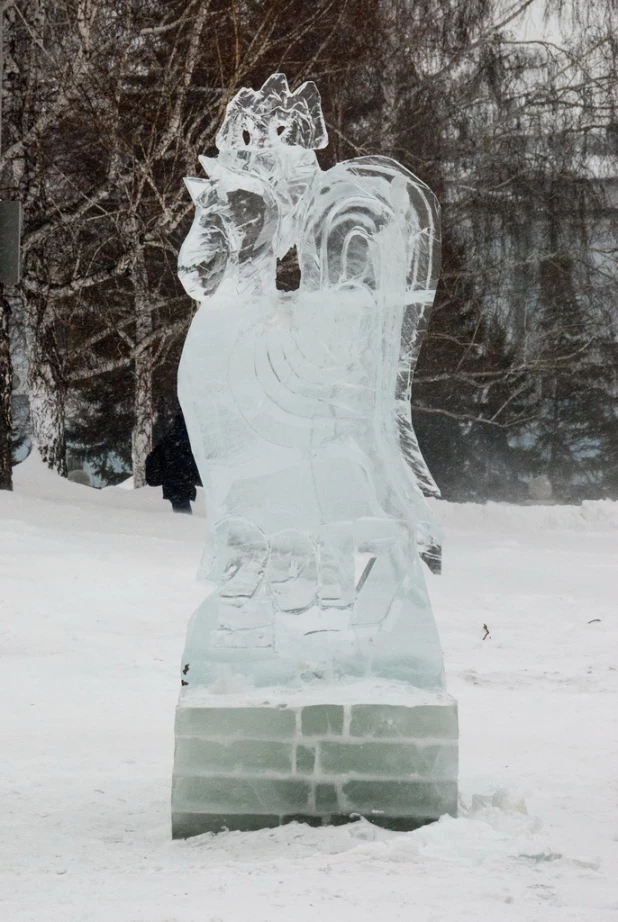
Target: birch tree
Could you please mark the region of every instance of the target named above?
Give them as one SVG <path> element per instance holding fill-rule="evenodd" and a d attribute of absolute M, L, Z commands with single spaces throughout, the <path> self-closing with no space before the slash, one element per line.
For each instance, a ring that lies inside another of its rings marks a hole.
<path fill-rule="evenodd" d="M 20 164 L 19 186 L 26 201 L 27 222 L 24 246 L 23 314 L 27 325 L 33 426 L 43 457 L 59 472 L 64 472 L 66 401 L 73 388 L 96 377 L 133 369 L 134 415 L 132 461 L 135 485 L 143 484 L 145 458 L 151 446 L 154 419 L 153 384 L 159 360 L 186 331 L 193 307 L 178 291 L 174 266 L 179 243 L 192 210 L 189 198 L 182 193 L 182 176 L 195 172 L 197 155 L 211 146 L 227 102 L 246 81 L 259 82 L 289 59 L 292 76 L 304 77 L 327 61 L 326 49 L 336 46 L 336 26 L 348 4 L 322 0 L 309 10 L 303 3 L 272 0 L 259 7 L 241 1 L 223 6 L 197 0 L 128 0 L 119 7 L 110 0 L 31 0 L 15 19 L 13 37 L 17 49 L 33 41 L 25 58 L 17 54 L 13 89 L 18 99 L 12 119 L 15 140 L 7 156 L 8 169 Z M 20 134 L 30 139 L 30 145 L 19 145 Z"/>

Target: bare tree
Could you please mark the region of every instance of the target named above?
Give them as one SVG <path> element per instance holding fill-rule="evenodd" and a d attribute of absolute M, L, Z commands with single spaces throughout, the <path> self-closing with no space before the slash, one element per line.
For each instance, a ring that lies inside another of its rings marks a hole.
<path fill-rule="evenodd" d="M 271 72 L 284 68 L 292 80 L 319 79 L 332 142 L 323 162 L 378 151 L 396 156 L 436 190 L 444 206 L 444 268 L 439 296 L 419 365 L 414 399 L 421 432 L 440 461 L 443 446 L 463 454 L 469 469 L 490 466 L 492 455 L 513 458 L 521 432 L 538 447 L 551 379 L 576 363 L 581 379 L 599 374 L 596 359 L 612 337 L 608 292 L 615 279 L 616 235 L 603 211 L 604 190 L 592 177 L 610 153 L 591 154 L 618 123 L 612 89 L 616 75 L 611 2 L 575 8 L 587 22 L 567 42 L 521 41 L 516 27 L 530 0 L 513 3 L 411 0 L 286 0 L 214 2 L 179 0 L 21 0 L 7 11 L 6 123 L 0 167 L 3 185 L 25 201 L 24 273 L 17 313 L 26 333 L 33 426 L 42 454 L 56 471 L 65 472 L 67 411 L 94 421 L 97 411 L 108 415 L 109 439 L 98 439 L 103 453 L 120 452 L 120 440 L 130 441 L 134 482 L 140 486 L 164 389 L 172 393 L 175 364 L 193 307 L 176 285 L 175 257 L 193 208 L 180 180 L 196 171 L 197 154 L 210 148 L 227 103 L 242 85 L 259 85 Z M 576 345 L 540 321 L 549 312 L 568 331 L 548 294 L 553 259 L 569 277 L 584 333 Z M 131 437 L 109 417 L 109 403 L 121 405 L 123 424 L 131 417 Z M 577 234 L 567 211 L 578 200 Z M 528 450 L 529 465 L 542 455 Z M 560 231 L 550 237 L 551 220 Z"/>
<path fill-rule="evenodd" d="M 153 385 L 159 361 L 187 329 L 193 307 L 180 293 L 175 278 L 175 254 L 193 206 L 182 192 L 182 176 L 195 172 L 197 154 L 211 146 L 227 102 L 246 81 L 258 82 L 287 60 L 292 75 L 307 76 L 328 62 L 326 49 L 335 47 L 337 28 L 351 0 L 343 4 L 322 0 L 309 9 L 301 1 L 272 0 L 258 8 L 242 1 L 224 7 L 195 0 L 127 0 L 120 10 L 109 0 L 33 0 L 13 22 L 16 44 L 34 38 L 30 56 L 20 58 L 13 89 L 21 101 L 13 114 L 16 138 L 7 153 L 6 169 L 21 163 L 18 182 L 27 201 L 23 311 L 27 329 L 34 431 L 44 458 L 63 473 L 66 402 L 71 389 L 99 375 L 109 375 L 133 367 L 134 413 L 132 464 L 136 486 L 143 484 L 145 458 L 151 446 L 154 414 Z M 19 132 L 31 138 L 28 147 L 17 142 Z M 47 117 L 50 107 L 54 113 L 53 130 Z"/>

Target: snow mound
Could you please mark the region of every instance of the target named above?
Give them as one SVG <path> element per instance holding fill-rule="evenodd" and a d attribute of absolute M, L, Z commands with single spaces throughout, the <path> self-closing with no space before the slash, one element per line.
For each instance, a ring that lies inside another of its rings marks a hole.
<path fill-rule="evenodd" d="M 578 506 L 568 505 L 518 505 L 503 503 L 453 503 L 429 498 L 429 503 L 445 530 L 470 531 L 477 535 L 492 531 L 506 533 L 527 529 L 533 532 L 565 530 L 574 531 L 618 531 L 618 502 L 609 500 L 587 501 Z M 99 490 L 68 481 L 49 469 L 34 448 L 27 459 L 14 468 L 14 489 L 16 494 L 47 499 L 52 502 L 82 504 L 86 503 L 128 509 L 161 509 L 161 492 L 159 488 L 145 487 L 135 491 L 132 476 L 118 485 Z M 203 506 L 203 491 L 198 487 L 198 501 L 195 507 L 201 513 Z"/>
<path fill-rule="evenodd" d="M 260 863 L 319 859 L 329 855 L 331 866 L 344 866 L 365 861 L 422 866 L 426 863 L 442 862 L 471 868 L 500 863 L 512 859 L 532 863 L 563 861 L 580 867 L 598 870 L 600 866 L 599 858 L 567 858 L 552 846 L 539 818 L 529 815 L 525 801 L 521 796 L 506 789 L 500 789 L 492 795 L 474 795 L 468 805 L 461 805 L 461 817 L 444 816 L 436 822 L 407 833 L 396 832 L 376 826 L 362 818 L 346 825 L 314 828 L 296 823 L 250 833 L 233 831 L 216 834 L 209 833 L 176 843 L 174 847 L 184 850 L 198 850 L 205 858 L 214 857 L 218 860 L 254 864 L 258 855 Z"/>
<path fill-rule="evenodd" d="M 490 502 L 485 504 L 465 503 L 454 503 L 442 501 L 429 500 L 436 516 L 446 530 L 471 531 L 477 533 L 490 530 L 509 532 L 523 527 L 532 531 L 553 531 L 557 530 L 590 531 L 618 530 L 618 502 L 610 500 L 590 501 L 583 502 L 580 506 L 568 505 L 520 505 Z"/>

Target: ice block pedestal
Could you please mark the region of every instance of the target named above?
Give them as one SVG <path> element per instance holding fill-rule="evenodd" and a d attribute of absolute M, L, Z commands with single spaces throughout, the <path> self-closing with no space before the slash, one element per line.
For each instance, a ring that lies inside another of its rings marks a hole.
<path fill-rule="evenodd" d="M 176 713 L 176 744 L 172 799 L 172 837 L 183 838 L 208 832 L 265 828 L 296 820 L 313 824 L 340 823 L 362 816 L 379 825 L 400 830 L 414 829 L 445 814 L 457 815 L 458 732 L 457 703 L 450 696 L 381 682 L 331 684 L 323 689 L 279 690 L 256 689 L 248 693 L 211 694 L 199 689 L 182 696 Z"/>

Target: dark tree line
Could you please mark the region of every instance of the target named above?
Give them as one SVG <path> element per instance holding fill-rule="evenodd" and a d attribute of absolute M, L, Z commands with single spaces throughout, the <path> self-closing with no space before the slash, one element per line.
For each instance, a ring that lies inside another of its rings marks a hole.
<path fill-rule="evenodd" d="M 193 213 L 181 177 L 200 174 L 196 155 L 209 152 L 227 103 L 242 85 L 258 86 L 272 72 L 284 70 L 293 85 L 314 78 L 320 87 L 331 140 L 322 163 L 378 151 L 395 157 L 432 186 L 443 204 L 443 271 L 437 301 L 419 364 L 413 396 L 415 423 L 427 460 L 446 497 L 519 499 L 530 476 L 547 472 L 561 498 L 618 495 L 616 296 L 618 177 L 617 51 L 613 2 L 547 7 L 559 26 L 560 41 L 522 40 L 520 24 L 531 0 L 506 6 L 487 0 L 152 0 L 4 0 L 3 120 L 0 171 L 3 198 L 20 198 L 25 208 L 23 283 L 2 293 L 0 304 L 0 486 L 10 486 L 10 321 L 14 361 L 29 397 L 31 434 L 48 465 L 66 475 L 67 465 L 85 459 L 105 483 L 133 472 L 137 486 L 143 484 L 145 457 L 175 413 L 175 374 L 193 305 L 180 289 L 175 272 L 176 255 Z M 294 284 L 291 260 L 281 266 L 281 285 Z"/>

